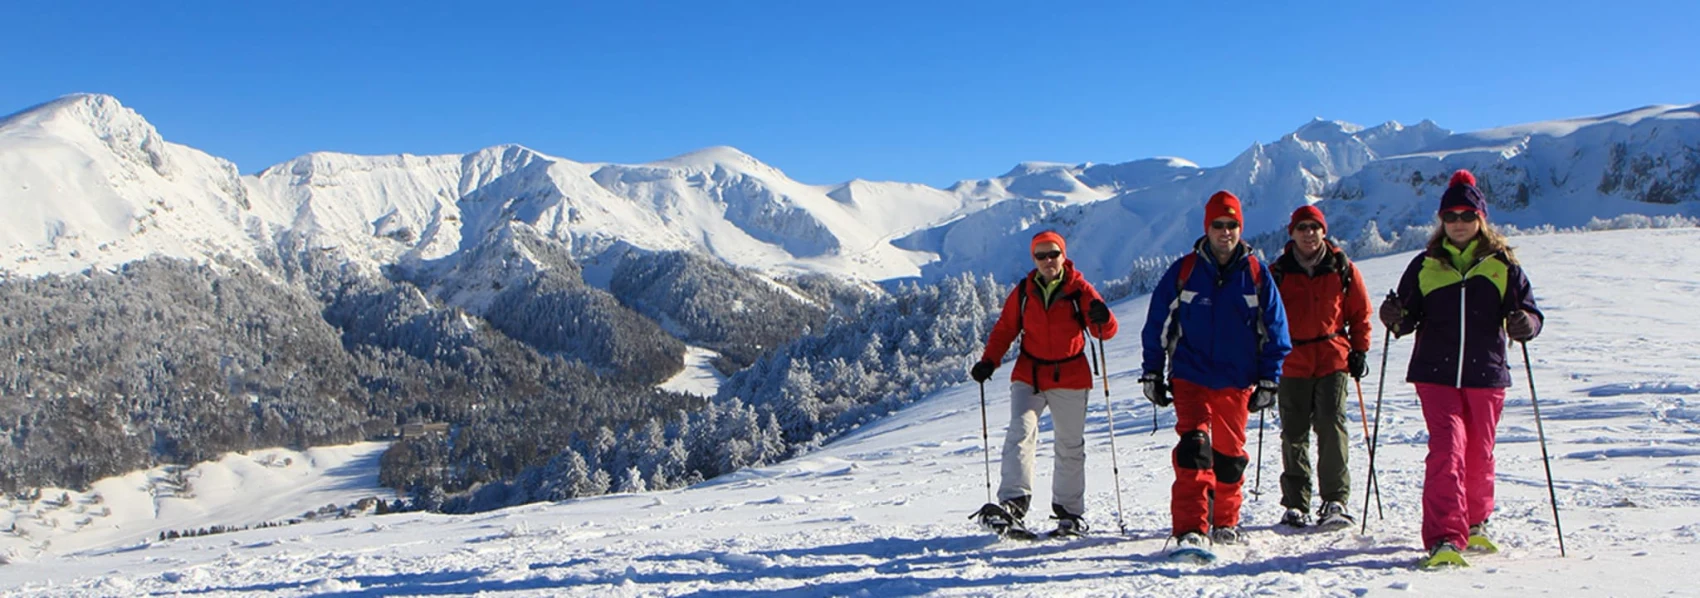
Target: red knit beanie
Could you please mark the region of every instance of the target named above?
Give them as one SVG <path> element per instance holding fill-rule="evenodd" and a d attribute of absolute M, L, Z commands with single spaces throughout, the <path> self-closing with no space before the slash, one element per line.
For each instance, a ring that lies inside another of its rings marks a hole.
<path fill-rule="evenodd" d="M 1213 221 L 1219 218 L 1226 217 L 1231 218 L 1244 226 L 1244 221 L 1241 212 L 1240 200 L 1230 192 L 1224 190 L 1217 192 L 1210 197 L 1205 208 L 1204 228 L 1209 229 Z"/>
<path fill-rule="evenodd" d="M 1291 233 L 1296 225 L 1304 221 L 1314 221 L 1323 227 L 1321 231 L 1325 236 L 1327 233 L 1327 224 L 1323 214 L 1319 209 L 1311 205 L 1305 205 L 1298 208 L 1292 213 L 1287 231 Z"/>
<path fill-rule="evenodd" d="M 1058 245 L 1058 250 L 1063 252 L 1066 256 L 1066 243 L 1061 235 L 1051 230 L 1047 230 L 1039 233 L 1034 236 L 1030 244 L 1030 253 L 1036 251 L 1037 246 L 1043 243 L 1054 243 Z"/>

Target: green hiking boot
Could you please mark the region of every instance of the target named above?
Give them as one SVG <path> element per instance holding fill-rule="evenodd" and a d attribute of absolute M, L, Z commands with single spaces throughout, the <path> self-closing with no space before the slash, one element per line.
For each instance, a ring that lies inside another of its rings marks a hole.
<path fill-rule="evenodd" d="M 1496 553 L 1500 550 L 1495 543 L 1488 537 L 1485 527 L 1485 522 L 1470 527 L 1465 550 L 1472 552 L 1486 554 L 1492 554 Z"/>

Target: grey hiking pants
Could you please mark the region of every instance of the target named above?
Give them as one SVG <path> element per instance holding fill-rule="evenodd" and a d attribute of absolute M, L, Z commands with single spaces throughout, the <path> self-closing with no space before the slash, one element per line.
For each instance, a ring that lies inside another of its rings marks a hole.
<path fill-rule="evenodd" d="M 1348 376 L 1344 371 L 1317 378 L 1282 378 L 1279 387 L 1278 402 L 1281 424 L 1283 472 L 1280 478 L 1282 506 L 1312 512 L 1312 470 L 1310 460 L 1310 434 L 1314 430 L 1317 441 L 1317 477 L 1321 500 L 1345 503 L 1349 497 L 1348 442 L 1345 408 Z"/>
<path fill-rule="evenodd" d="M 1006 432 L 1001 464 L 1001 482 L 997 495 L 999 502 L 1032 494 L 1040 415 L 1048 406 L 1051 412 L 1055 454 L 1052 490 L 1052 503 L 1061 506 L 1073 515 L 1084 515 L 1085 465 L 1084 427 L 1089 389 L 1048 389 L 1038 393 L 1029 384 L 1017 382 L 1011 385 L 1011 420 Z"/>

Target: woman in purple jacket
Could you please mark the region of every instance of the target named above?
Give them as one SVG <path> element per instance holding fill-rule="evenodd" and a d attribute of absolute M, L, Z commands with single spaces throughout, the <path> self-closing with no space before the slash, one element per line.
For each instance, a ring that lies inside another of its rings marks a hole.
<path fill-rule="evenodd" d="M 1380 319 L 1397 337 L 1415 332 L 1415 342 L 1406 380 L 1415 384 L 1429 435 L 1423 495 L 1422 541 L 1429 554 L 1421 566 L 1465 565 L 1459 548 L 1482 552 L 1498 551 L 1486 532 L 1486 524 L 1494 506 L 1494 443 L 1507 387 L 1512 383 L 1507 358 L 1507 339 L 1524 343 L 1539 334 L 1544 318 L 1535 303 L 1529 282 L 1503 236 L 1487 222 L 1487 204 L 1469 171 L 1456 171 L 1441 199 L 1438 224 L 1424 252 L 1414 258 L 1403 275 L 1396 294 L 1388 297 L 1379 308 Z"/>

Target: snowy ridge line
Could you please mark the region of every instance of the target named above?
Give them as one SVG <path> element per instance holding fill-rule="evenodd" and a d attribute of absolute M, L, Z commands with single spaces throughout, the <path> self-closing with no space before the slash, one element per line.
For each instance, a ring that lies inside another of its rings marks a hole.
<path fill-rule="evenodd" d="M 1076 264 L 1092 281 L 1120 278 L 1141 258 L 1184 252 L 1196 235 L 1202 200 L 1218 189 L 1232 190 L 1245 201 L 1247 238 L 1282 230 L 1292 209 L 1312 202 L 1325 209 L 1335 235 L 1351 241 L 1428 222 L 1448 174 L 1461 167 L 1475 171 L 1501 225 L 1571 227 L 1624 215 L 1700 217 L 1699 106 L 1651 106 L 1614 114 L 1455 133 L 1426 120 L 1411 126 L 1390 122 L 1370 127 L 1319 118 L 1270 143 L 1256 143 L 1225 165 L 1203 167 L 1179 158 L 1149 158 L 1116 164 L 1023 162 L 999 177 L 961 181 L 944 190 L 913 183 L 853 180 L 837 185 L 805 185 L 738 149 L 720 146 L 641 164 L 575 162 L 507 143 L 459 155 L 354 155 L 314 152 L 244 177 L 228 161 L 164 140 L 145 119 L 110 96 L 79 93 L 24 110 L 0 122 L 0 178 L 19 184 L 0 189 L 0 212 L 15 216 L 0 228 L 0 246 L 12 247 L 0 268 L 25 276 L 109 266 L 157 254 L 195 259 L 221 252 L 250 258 L 287 233 L 307 236 L 314 246 L 340 248 L 365 267 L 393 266 L 425 274 L 451 270 L 464 254 L 515 221 L 569 247 L 575 261 L 590 262 L 625 243 L 653 251 L 699 251 L 729 264 L 778 275 L 810 272 L 873 282 L 919 277 L 930 281 L 962 272 L 991 273 L 1004 280 L 1019 274 L 1008 257 L 1036 230 L 1057 229 L 1070 239 Z"/>

